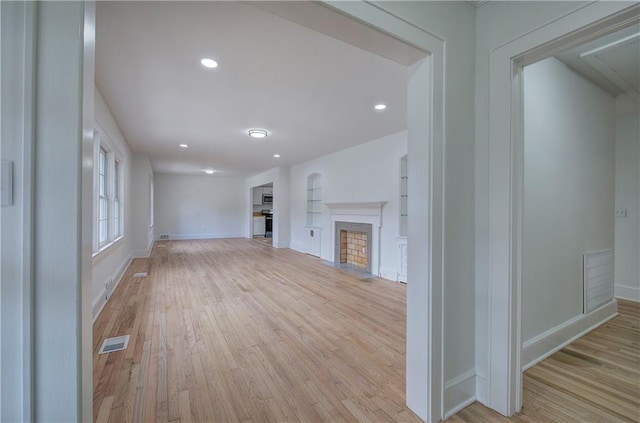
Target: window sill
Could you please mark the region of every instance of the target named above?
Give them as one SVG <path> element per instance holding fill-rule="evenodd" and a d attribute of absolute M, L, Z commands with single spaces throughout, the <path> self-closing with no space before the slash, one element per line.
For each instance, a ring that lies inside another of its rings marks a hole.
<path fill-rule="evenodd" d="M 110 249 L 117 244 L 121 243 L 120 242 L 124 237 L 124 235 L 120 236 L 109 243 L 101 247 L 97 252 L 93 253 L 92 258 L 94 260 L 99 257 L 97 256 L 102 256 L 106 251 Z"/>

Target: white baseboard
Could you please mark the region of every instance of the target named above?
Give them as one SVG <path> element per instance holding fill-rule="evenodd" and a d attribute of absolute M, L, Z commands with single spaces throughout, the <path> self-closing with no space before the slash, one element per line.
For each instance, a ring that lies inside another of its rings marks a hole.
<path fill-rule="evenodd" d="M 563 348 L 570 343 L 611 319 L 617 315 L 617 302 L 613 300 L 587 315 L 580 315 L 553 328 L 525 342 L 524 341 L 521 358 L 522 370 L 524 371 L 548 357 Z"/>
<path fill-rule="evenodd" d="M 476 401 L 476 377 L 475 368 L 472 368 L 464 373 L 445 382 L 445 388 L 443 401 L 444 405 L 444 417 L 446 419 L 455 414 L 464 408 Z"/>
<path fill-rule="evenodd" d="M 154 243 L 153 241 L 146 251 L 144 250 L 136 250 L 132 252 L 132 258 L 147 258 L 150 256 Z"/>
<path fill-rule="evenodd" d="M 296 251 L 303 253 L 305 253 L 305 246 L 303 242 L 296 242 L 292 241 L 290 244 L 290 248 Z"/>
<path fill-rule="evenodd" d="M 640 287 L 635 287 L 619 284 L 615 284 L 615 297 L 618 298 L 629 300 L 637 302 L 640 302 Z"/>
<path fill-rule="evenodd" d="M 392 281 L 399 281 L 398 277 L 399 273 L 396 269 L 384 268 L 380 267 L 380 277 Z"/>
<path fill-rule="evenodd" d="M 476 400 L 485 405 L 489 404 L 488 403 L 488 385 L 487 381 L 486 376 L 476 373 Z"/>
<path fill-rule="evenodd" d="M 105 300 L 106 293 L 104 288 L 104 286 L 98 296 L 94 298 L 92 306 L 93 314 L 93 321 L 94 323 L 102 311 L 108 300 Z M 118 270 L 114 273 L 111 279 L 115 282 L 113 289 L 114 293 L 122 279 L 133 258 L 133 254 L 131 254 L 122 264 Z"/>
<path fill-rule="evenodd" d="M 274 246 L 277 248 L 290 248 L 290 242 L 279 242 Z"/>
<path fill-rule="evenodd" d="M 169 240 L 193 240 L 210 239 L 233 238 L 244 238 L 246 234 L 242 233 L 200 233 L 198 234 L 169 234 Z M 156 241 L 161 239 L 157 238 L 156 237 Z"/>

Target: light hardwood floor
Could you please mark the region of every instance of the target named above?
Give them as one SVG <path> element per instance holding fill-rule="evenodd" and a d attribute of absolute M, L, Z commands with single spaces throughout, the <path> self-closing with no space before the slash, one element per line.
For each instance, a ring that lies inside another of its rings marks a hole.
<path fill-rule="evenodd" d="M 474 403 L 446 421 L 450 423 L 495 422 L 572 422 L 577 423 L 640 422 L 640 303 L 618 300 L 618 316 L 526 371 L 523 378 L 523 408 L 520 413 L 508 419 L 478 403 Z"/>
<path fill-rule="evenodd" d="M 157 242 L 150 258 L 135 260 L 94 326 L 94 350 L 96 354 L 105 337 L 131 334 L 128 350 L 94 356 L 94 415 L 98 422 L 157 421 L 205 422 L 326 421 L 420 421 L 405 405 L 405 332 L 406 286 L 379 279 L 363 280 L 322 263 L 319 259 L 285 249 L 275 249 L 263 242 L 245 239 Z M 132 273 L 148 270 L 147 278 L 133 278 Z"/>
<path fill-rule="evenodd" d="M 404 404 L 406 286 L 379 279 L 364 280 L 321 263 L 319 259 L 249 239 L 157 242 L 150 258 L 135 260 L 94 326 L 94 418 L 100 422 L 156 422 L 370 421 L 375 422 L 420 421 Z M 621 315 L 524 373 L 524 410 L 509 420 L 475 402 L 447 422 L 595 422 L 640 421 L 640 306 L 636 303 L 619 301 Z M 126 351 L 96 355 L 105 337 L 131 334 L 130 346 Z M 149 271 L 147 278 L 132 278 L 134 272 Z"/>

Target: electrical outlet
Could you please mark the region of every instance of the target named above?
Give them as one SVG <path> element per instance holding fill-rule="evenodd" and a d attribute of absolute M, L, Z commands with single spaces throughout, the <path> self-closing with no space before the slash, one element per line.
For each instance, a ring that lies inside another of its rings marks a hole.
<path fill-rule="evenodd" d="M 615 217 L 625 217 L 627 216 L 627 212 L 626 208 L 616 208 L 615 211 Z"/>

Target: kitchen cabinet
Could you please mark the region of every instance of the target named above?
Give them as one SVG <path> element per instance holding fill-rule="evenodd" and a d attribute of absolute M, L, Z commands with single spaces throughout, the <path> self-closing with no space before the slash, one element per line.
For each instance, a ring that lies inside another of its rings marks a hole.
<path fill-rule="evenodd" d="M 253 188 L 253 190 L 252 201 L 253 205 L 262 205 L 262 188 L 260 187 L 255 187 L 257 188 Z"/>
<path fill-rule="evenodd" d="M 253 205 L 263 205 L 262 197 L 264 193 L 265 194 L 273 195 L 273 187 L 254 187 L 252 193 L 252 201 Z"/>
<path fill-rule="evenodd" d="M 252 231 L 253 236 L 264 236 L 266 227 L 265 216 L 254 216 L 253 219 L 253 233 Z"/>

